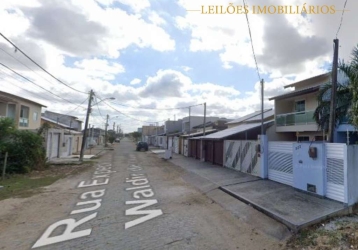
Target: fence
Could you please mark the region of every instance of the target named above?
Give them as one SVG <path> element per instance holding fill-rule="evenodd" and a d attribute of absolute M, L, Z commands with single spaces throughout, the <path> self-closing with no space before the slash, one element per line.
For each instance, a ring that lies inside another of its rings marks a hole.
<path fill-rule="evenodd" d="M 256 141 L 249 141 L 247 140 L 241 141 L 225 140 L 224 143 L 224 166 L 230 168 L 236 169 L 236 170 L 258 176 L 260 176 L 260 161 L 257 153 L 254 147 L 260 142 Z"/>

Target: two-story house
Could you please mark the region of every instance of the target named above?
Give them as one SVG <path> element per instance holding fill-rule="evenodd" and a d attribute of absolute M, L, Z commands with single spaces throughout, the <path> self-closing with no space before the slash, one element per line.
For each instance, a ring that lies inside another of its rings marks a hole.
<path fill-rule="evenodd" d="M 13 119 L 15 123 L 17 129 L 35 130 L 41 127 L 41 111 L 42 107 L 47 107 L 34 101 L 8 93 L 0 91 L 0 117 L 8 117 Z"/>
<path fill-rule="evenodd" d="M 318 105 L 317 95 L 322 85 L 331 82 L 331 72 L 319 75 L 300 81 L 284 86 L 284 88 L 294 88 L 294 91 L 270 98 L 268 100 L 274 100 L 274 103 L 276 132 L 289 138 L 296 137 L 297 141 L 321 141 L 326 140 L 326 133 L 319 128 L 313 117 L 315 111 Z M 353 138 L 354 127 L 348 124 L 338 124 L 335 130 L 334 142 L 346 142 L 347 132 L 350 133 L 351 138 Z M 338 84 L 347 84 L 347 79 L 343 72 L 338 71 Z"/>

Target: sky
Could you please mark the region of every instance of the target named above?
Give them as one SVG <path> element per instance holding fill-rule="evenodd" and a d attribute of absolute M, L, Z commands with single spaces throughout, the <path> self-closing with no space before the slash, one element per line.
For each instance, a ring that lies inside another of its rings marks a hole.
<path fill-rule="evenodd" d="M 46 110 L 75 116 L 84 121 L 88 102 L 88 94 L 92 88 L 95 94 L 89 124 L 104 128 L 106 115 L 109 115 L 109 125 L 120 125 L 125 132 L 136 131 L 138 127 L 155 123 L 162 125 L 166 119 L 176 120 L 190 115 L 188 106 L 192 106 L 191 115 L 204 115 L 203 103 L 207 103 L 206 115 L 234 119 L 260 109 L 260 79 L 264 79 L 264 108 L 272 108 L 274 103 L 269 98 L 294 89 L 283 89 L 285 85 L 330 71 L 333 54 L 333 39 L 339 38 L 339 59 L 349 62 L 352 49 L 358 44 L 358 33 L 355 28 L 358 21 L 358 0 L 348 0 L 344 11 L 345 0 L 314 0 L 309 3 L 302 0 L 245 0 L 248 12 L 247 17 L 241 9 L 244 1 L 209 0 L 17 0 L 0 0 L 0 32 L 40 65 L 62 82 L 56 80 L 44 72 L 0 36 L 0 62 L 31 81 L 26 80 L 0 65 L 0 89 L 43 104 Z M 205 14 L 211 5 L 226 9 L 232 3 L 237 13 Z M 278 5 L 299 9 L 298 13 L 278 13 Z M 266 13 L 254 13 L 254 8 L 267 8 Z M 326 14 L 327 6 L 334 10 Z M 249 22 L 251 34 L 250 38 L 247 18 Z M 306 12 L 302 12 L 303 6 L 307 7 Z"/>

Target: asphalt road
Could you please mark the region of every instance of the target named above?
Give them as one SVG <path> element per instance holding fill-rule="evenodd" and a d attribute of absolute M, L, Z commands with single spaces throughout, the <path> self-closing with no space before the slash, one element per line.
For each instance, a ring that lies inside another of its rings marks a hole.
<path fill-rule="evenodd" d="M 181 174 L 170 162 L 160 159 L 154 154 L 150 152 L 136 152 L 134 143 L 125 139 L 115 146 L 115 150 L 105 154 L 93 168 L 79 175 L 58 182 L 48 188 L 48 192 L 29 198 L 14 210 L 13 214 L 7 215 L 7 227 L 0 230 L 0 249 L 136 249 L 272 249 L 280 249 L 280 242 L 262 233 L 224 209 L 182 179 Z"/>

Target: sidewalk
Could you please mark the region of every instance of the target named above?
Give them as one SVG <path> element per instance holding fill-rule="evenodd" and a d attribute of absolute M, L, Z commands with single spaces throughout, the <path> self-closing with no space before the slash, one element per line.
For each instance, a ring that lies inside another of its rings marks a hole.
<path fill-rule="evenodd" d="M 319 222 L 333 216 L 348 214 L 350 209 L 343 204 L 329 199 L 319 197 L 303 192 L 297 190 L 292 187 L 268 180 L 264 180 L 257 177 L 234 170 L 219 166 L 213 165 L 207 162 L 202 162 L 193 158 L 175 154 L 174 153 L 171 162 L 177 166 L 182 168 L 186 173 L 185 179 L 192 184 L 204 192 L 210 192 L 211 190 L 218 189 L 253 207 L 259 211 L 265 214 L 288 227 L 291 231 L 296 232 L 308 226 Z M 162 157 L 162 155 L 157 156 Z"/>
<path fill-rule="evenodd" d="M 85 148 L 84 154 L 83 161 L 88 161 L 96 157 L 98 157 L 102 155 L 110 150 L 113 150 L 116 144 L 108 144 L 108 147 L 104 147 L 104 145 L 98 145 L 92 148 L 86 149 Z M 49 161 L 47 161 L 51 164 L 74 164 L 78 162 L 78 164 L 82 164 L 79 160 L 79 154 L 75 154 L 75 155 L 68 156 L 68 157 L 54 158 Z"/>

